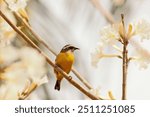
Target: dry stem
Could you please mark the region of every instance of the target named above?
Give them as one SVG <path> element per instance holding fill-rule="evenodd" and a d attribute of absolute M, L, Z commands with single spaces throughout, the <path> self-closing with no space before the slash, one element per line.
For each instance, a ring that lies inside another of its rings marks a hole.
<path fill-rule="evenodd" d="M 17 12 L 14 12 L 15 16 L 25 25 L 36 39 L 47 48 L 50 52 L 56 56 L 57 56 L 56 52 L 49 47 L 44 41 L 44 40 L 39 37 L 33 30 L 25 20 L 23 20 Z M 74 68 L 72 68 L 72 71 L 77 77 L 88 89 L 92 89 L 92 87 L 84 77 L 80 75 L 78 71 Z"/>
<path fill-rule="evenodd" d="M 37 84 L 33 83 L 32 84 L 25 88 L 22 92 L 23 93 L 19 93 L 18 96 L 19 97 L 18 100 L 24 100 L 37 88 Z"/>
<path fill-rule="evenodd" d="M 127 48 L 127 44 L 123 44 L 123 67 L 122 65 L 123 69 L 122 67 L 123 73 L 123 77 L 122 90 L 122 100 L 126 100 L 126 87 L 127 79 L 127 75 L 128 61 L 128 55 L 127 57 L 128 53 Z"/>
<path fill-rule="evenodd" d="M 115 100 L 115 99 L 111 91 L 108 92 L 109 97 L 111 100 Z"/>
<path fill-rule="evenodd" d="M 36 45 L 19 29 L 1 12 L 3 11 L 0 11 L 1 18 L 2 16 L 3 18 L 16 32 L 26 41 L 34 48 L 38 50 L 46 59 L 49 64 L 57 71 L 61 73 L 67 81 L 68 81 L 75 87 L 83 93 L 90 98 L 94 100 L 99 100 L 99 99 L 98 97 L 93 95 L 93 94 L 90 93 L 82 87 L 71 78 L 69 78 L 71 77 L 67 75 L 69 74 L 67 74 L 61 69 L 53 63 L 45 53 Z"/>
<path fill-rule="evenodd" d="M 122 18 L 123 32 L 123 51 L 122 54 L 123 58 L 122 62 L 123 60 L 122 69 L 123 75 L 122 90 L 122 100 L 126 100 L 126 88 L 127 80 L 127 76 L 128 62 L 129 62 L 128 59 L 128 52 L 127 48 L 128 44 L 128 39 L 126 37 L 125 27 L 124 22 L 124 16 L 122 13 L 121 18 Z"/>

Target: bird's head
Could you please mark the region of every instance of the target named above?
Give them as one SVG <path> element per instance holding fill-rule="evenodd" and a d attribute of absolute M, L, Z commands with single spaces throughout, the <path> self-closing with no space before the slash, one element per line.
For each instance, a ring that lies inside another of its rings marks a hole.
<path fill-rule="evenodd" d="M 80 49 L 69 44 L 67 45 L 66 45 L 62 48 L 61 52 L 70 52 L 68 51 L 75 52 L 73 51 L 78 50 Z"/>

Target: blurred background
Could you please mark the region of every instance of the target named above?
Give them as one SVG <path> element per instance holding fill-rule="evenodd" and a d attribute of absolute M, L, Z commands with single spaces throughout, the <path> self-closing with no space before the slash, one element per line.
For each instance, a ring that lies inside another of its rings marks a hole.
<path fill-rule="evenodd" d="M 57 54 L 65 44 L 71 44 L 81 49 L 75 52 L 75 59 L 74 67 L 79 71 L 81 75 L 87 79 L 94 88 L 99 90 L 100 95 L 103 97 L 108 97 L 108 91 L 112 91 L 113 94 L 116 99 L 121 99 L 122 85 L 122 64 L 121 60 L 115 58 L 107 59 L 103 59 L 99 61 L 97 69 L 91 65 L 91 52 L 96 46 L 99 41 L 100 43 L 100 30 L 105 26 L 109 25 L 113 22 L 120 22 L 120 14 L 123 13 L 125 17 L 125 21 L 128 25 L 128 23 L 136 21 L 140 19 L 145 19 L 150 21 L 150 1 L 148 0 L 29 0 L 27 4 L 27 12 L 29 16 L 29 22 L 34 31 L 54 50 Z M 147 69 L 141 70 L 134 62 L 130 62 L 128 71 L 127 88 L 127 99 L 131 100 L 136 99 L 150 99 L 150 95 L 149 91 L 150 87 L 150 65 Z M 48 74 L 49 82 L 45 84 L 40 86 L 33 94 L 32 99 L 48 99 L 53 100 L 58 99 L 65 100 L 88 99 L 65 80 L 62 81 L 61 91 L 54 90 L 55 79 L 55 75 L 53 71 L 53 68 L 49 67 L 49 72 Z M 144 48 L 150 51 L 149 48 L 150 41 L 140 43 Z M 55 56 L 47 52 L 52 60 L 55 61 Z M 69 73 L 77 82 L 78 80 L 73 73 Z"/>

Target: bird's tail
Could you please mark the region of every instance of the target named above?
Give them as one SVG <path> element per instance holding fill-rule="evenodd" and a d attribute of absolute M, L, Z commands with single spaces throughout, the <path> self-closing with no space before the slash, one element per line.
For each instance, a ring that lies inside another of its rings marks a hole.
<path fill-rule="evenodd" d="M 61 80 L 57 80 L 55 85 L 54 89 L 59 91 L 60 90 L 60 86 Z"/>

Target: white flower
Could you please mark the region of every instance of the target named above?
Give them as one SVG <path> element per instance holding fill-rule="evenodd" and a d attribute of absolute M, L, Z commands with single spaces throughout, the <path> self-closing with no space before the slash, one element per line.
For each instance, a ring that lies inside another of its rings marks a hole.
<path fill-rule="evenodd" d="M 133 42 L 132 40 L 131 43 L 133 46 L 135 50 L 134 51 L 135 60 L 137 64 L 138 64 L 140 69 L 146 69 L 148 66 L 150 62 L 150 52 L 142 47 L 140 44 L 135 41 Z"/>
<path fill-rule="evenodd" d="M 2 17 L 0 17 L 0 47 L 3 47 L 9 44 L 13 41 L 16 36 L 16 35 L 15 31 L 11 28 L 7 22 L 6 23 Z M 4 14 L 10 19 L 11 19 L 11 21 L 15 24 L 16 24 L 16 20 L 12 13 L 12 12 L 9 11 L 6 5 L 5 3 L 4 5 L 4 1 L 1 5 L 0 3 L 0 6 Z"/>
<path fill-rule="evenodd" d="M 21 83 L 17 84 L 18 83 L 14 84 L 13 82 L 7 82 L 3 84 L 1 84 L 0 89 L 0 95 L 1 93 L 0 98 L 2 100 L 16 100 L 18 98 L 17 93 L 18 93 L 18 89 L 20 89 Z"/>
<path fill-rule="evenodd" d="M 39 86 L 48 82 L 48 78 L 46 74 L 45 76 L 44 76 L 40 78 L 32 78 L 32 82 L 38 85 Z"/>
<path fill-rule="evenodd" d="M 140 69 L 146 69 L 148 66 L 150 62 L 150 59 L 146 58 L 142 58 L 141 60 L 140 58 L 138 62 Z"/>
<path fill-rule="evenodd" d="M 31 78 L 36 78 L 40 77 L 40 79 L 43 75 L 44 74 L 46 73 L 46 68 L 45 64 L 46 66 L 46 61 L 44 57 L 36 50 L 32 48 L 27 47 L 23 47 L 20 51 L 20 55 L 21 59 L 26 67 L 27 68 L 27 72 L 29 73 Z"/>
<path fill-rule="evenodd" d="M 28 76 L 28 74 L 27 74 L 25 69 L 23 68 L 23 64 L 20 63 L 22 62 L 18 62 L 16 63 L 15 63 L 6 68 L 1 74 L 0 72 L 0 77 L 1 77 L 4 83 L 2 83 L 0 87 L 0 91 L 1 95 L 0 98 L 5 99 L 17 99 L 18 97 L 17 95 L 19 90 L 22 90 L 24 87 L 25 82 Z"/>
<path fill-rule="evenodd" d="M 91 57 L 92 65 L 95 67 L 97 67 L 97 63 L 99 62 L 99 58 L 100 60 L 103 56 L 103 44 L 101 43 L 99 43 L 95 49 L 91 52 Z"/>
<path fill-rule="evenodd" d="M 117 41 L 118 43 L 118 41 L 120 37 L 119 33 L 118 32 L 117 26 L 115 25 L 110 25 L 105 27 L 104 26 L 104 30 L 103 28 L 100 33 L 100 37 L 103 43 L 106 44 L 115 44 Z"/>
<path fill-rule="evenodd" d="M 18 51 L 19 53 L 18 49 L 12 46 L 8 46 L 4 47 L 0 47 L 0 61 L 1 67 L 4 66 L 6 66 L 10 64 L 18 59 L 19 59 L 19 55 Z"/>
<path fill-rule="evenodd" d="M 5 68 L 3 73 L 0 74 L 0 77 L 3 79 L 9 80 L 10 81 L 19 82 L 23 79 L 29 78 L 29 75 L 26 68 L 25 67 L 24 63 L 21 61 L 17 62 L 16 62 L 12 64 Z"/>
<path fill-rule="evenodd" d="M 18 99 L 24 99 L 28 97 L 28 95 L 29 95 L 41 85 L 48 82 L 48 79 L 46 74 L 45 76 L 39 79 L 35 79 L 27 80 L 23 90 L 20 90 L 18 93 Z"/>
<path fill-rule="evenodd" d="M 27 80 L 30 81 L 31 84 L 36 84 L 34 85 L 39 86 L 49 81 L 46 75 L 47 72 L 46 67 L 46 61 L 44 57 L 36 50 L 32 48 L 28 47 L 24 47 L 20 49 L 19 49 L 16 51 L 15 51 L 12 49 L 11 49 L 7 52 L 5 50 L 4 54 L 6 54 L 5 57 L 7 54 L 7 57 L 6 57 L 8 60 L 4 62 L 11 61 L 13 61 L 15 62 L 12 63 L 4 69 L 3 68 L 3 72 L 0 72 L 0 77 L 2 81 L 3 79 L 5 83 L 3 84 L 5 88 L 5 90 L 0 88 L 0 93 L 3 92 L 5 92 L 6 89 L 8 89 L 8 94 L 5 96 L 5 99 L 18 99 L 18 92 L 23 90 Z M 11 59 L 11 54 L 17 54 L 17 61 L 15 61 L 16 59 L 12 58 Z M 4 96 L 1 94 L 0 98 L 4 98 Z M 10 50 L 10 53 L 8 53 L 9 52 Z"/>
<path fill-rule="evenodd" d="M 9 8 L 13 11 L 17 11 L 21 9 L 25 9 L 25 8 L 27 5 L 27 0 L 6 0 L 7 4 L 8 2 Z"/>
<path fill-rule="evenodd" d="M 140 20 L 140 21 L 134 24 L 135 31 L 135 35 L 136 35 L 140 36 L 142 40 L 145 39 L 150 39 L 150 23 L 145 20 Z"/>
<path fill-rule="evenodd" d="M 3 47 L 7 45 L 11 45 L 10 44 L 14 39 L 16 36 L 16 34 L 14 30 L 4 21 L 3 22 L 1 18 L 0 17 L 1 22 L 0 20 L 0 47 Z"/>
<path fill-rule="evenodd" d="M 148 66 L 150 62 L 150 52 L 146 50 L 145 50 L 142 48 L 141 50 L 137 50 L 135 51 L 136 53 L 137 61 L 136 59 L 138 66 L 139 64 L 140 69 L 146 69 Z"/>

